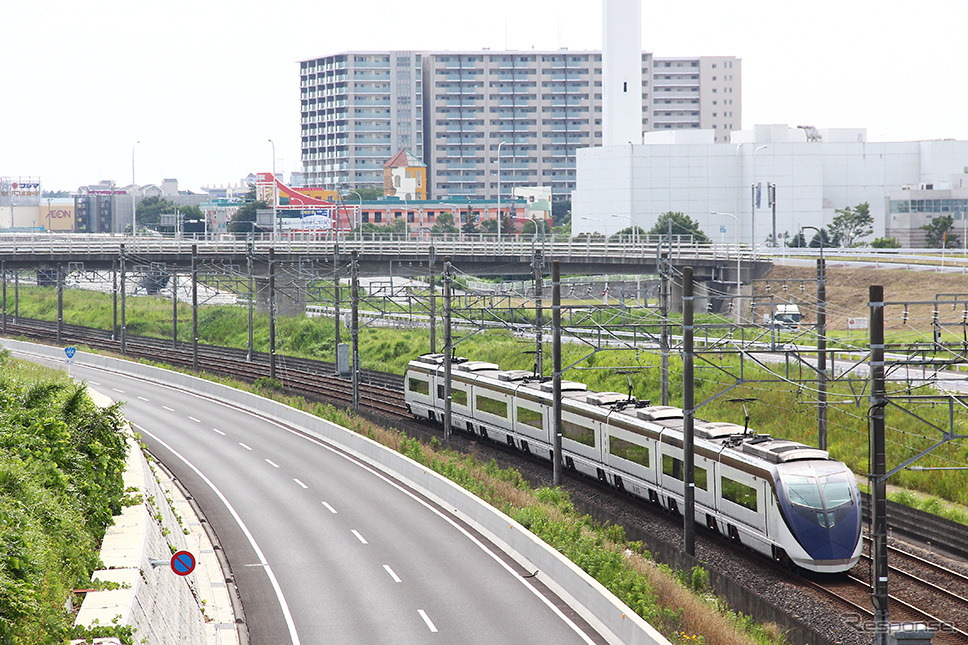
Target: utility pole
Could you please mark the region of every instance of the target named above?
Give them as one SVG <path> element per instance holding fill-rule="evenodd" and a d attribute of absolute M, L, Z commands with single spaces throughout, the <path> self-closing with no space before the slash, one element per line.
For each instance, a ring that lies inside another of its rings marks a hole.
<path fill-rule="evenodd" d="M 0 272 L 2 272 L 2 332 L 5 336 L 7 332 L 7 276 L 5 264 L 5 261 L 0 261 Z"/>
<path fill-rule="evenodd" d="M 192 295 L 192 328 L 193 350 L 193 371 L 198 371 L 198 283 L 197 276 L 198 272 L 197 265 L 197 244 L 192 244 L 191 251 L 192 252 L 191 263 Z"/>
<path fill-rule="evenodd" d="M 552 322 L 553 344 L 553 423 L 552 427 L 553 435 L 553 486 L 560 486 L 562 481 L 562 434 L 561 379 L 562 373 L 561 350 L 561 313 L 560 290 L 560 266 L 558 261 L 552 261 Z"/>
<path fill-rule="evenodd" d="M 178 321 L 177 278 L 177 272 L 173 271 L 170 276 L 172 287 L 172 303 L 173 315 L 172 324 L 173 328 L 172 343 L 172 348 L 177 350 L 178 330 Z"/>
<path fill-rule="evenodd" d="M 56 340 L 59 345 L 62 341 L 63 317 L 63 263 L 58 263 L 56 267 L 57 301 L 57 323 Z"/>
<path fill-rule="evenodd" d="M 125 246 L 122 242 L 120 245 L 120 257 L 119 261 L 120 267 L 120 283 L 121 305 L 120 340 L 121 346 L 121 351 L 122 355 L 126 355 L 126 269 Z"/>
<path fill-rule="evenodd" d="M 870 462 L 873 470 L 869 476 L 871 496 L 872 580 L 872 600 L 875 612 L 875 645 L 887 645 L 889 623 L 888 590 L 886 464 L 885 409 L 887 402 L 885 379 L 884 310 L 884 286 L 872 285 L 869 289 L 870 332 L 870 361 L 869 368 L 871 389 L 869 398 L 870 440 Z"/>
<path fill-rule="evenodd" d="M 254 303 L 256 296 L 254 289 L 253 267 L 254 241 L 250 238 L 247 243 L 247 259 L 248 281 L 249 300 L 248 305 L 248 334 L 247 361 L 252 363 L 254 356 L 253 329 L 253 315 Z"/>
<path fill-rule="evenodd" d="M 656 260 L 663 263 L 659 265 L 660 277 L 660 312 L 661 320 L 660 343 L 660 356 L 661 404 L 665 406 L 669 405 L 669 332 L 668 327 L 669 277 L 666 264 L 660 258 Z"/>
<path fill-rule="evenodd" d="M 339 266 L 339 254 L 338 241 L 334 240 L 333 271 L 334 316 L 335 330 L 334 336 L 335 350 L 338 354 L 338 348 L 340 344 L 340 297 L 339 274 L 338 268 Z M 334 364 L 338 363 L 338 357 L 334 356 Z M 337 364 L 337 373 L 339 369 Z"/>
<path fill-rule="evenodd" d="M 544 258 L 541 251 L 533 248 L 532 266 L 534 278 L 535 300 L 535 337 L 536 341 L 535 372 L 538 377 L 542 377 L 543 371 L 543 311 L 542 302 Z"/>
<path fill-rule="evenodd" d="M 444 264 L 444 291 L 443 295 L 444 299 L 444 432 L 445 440 L 449 441 L 451 433 L 452 411 L 451 374 L 452 370 L 451 359 L 453 354 L 451 331 L 451 269 L 450 258 L 446 257 Z"/>
<path fill-rule="evenodd" d="M 827 450 L 827 383 L 828 379 L 827 368 L 826 335 L 825 259 L 817 259 L 817 346 L 818 350 L 817 365 L 818 387 L 818 447 L 822 450 Z"/>
<path fill-rule="evenodd" d="M 695 491 L 694 448 L 694 327 L 693 267 L 683 267 L 683 447 L 684 477 L 684 507 L 683 512 L 685 552 L 691 556 L 695 556 Z"/>
<path fill-rule="evenodd" d="M 118 260 L 112 260 L 112 290 L 113 312 L 112 341 L 118 339 Z M 6 281 L 4 278 L 4 305 L 5 303 L 5 293 Z"/>
<path fill-rule="evenodd" d="M 269 329 L 270 335 L 270 347 L 269 378 L 274 379 L 276 376 L 276 353 L 275 338 L 276 332 L 275 325 L 276 321 L 275 290 L 275 270 L 274 247 L 269 248 L 269 301 L 270 325 Z"/>
<path fill-rule="evenodd" d="M 359 265 L 358 261 L 359 251 L 353 250 L 351 256 L 351 345 L 352 357 L 352 405 L 354 410 L 359 410 L 360 396 L 359 388 L 360 382 L 360 372 L 358 340 L 359 300 Z"/>
<path fill-rule="evenodd" d="M 435 272 L 435 264 L 436 260 L 435 251 L 435 247 L 431 244 L 429 251 L 429 273 L 430 305 L 429 317 L 430 329 L 430 354 L 436 353 L 436 295 Z"/>

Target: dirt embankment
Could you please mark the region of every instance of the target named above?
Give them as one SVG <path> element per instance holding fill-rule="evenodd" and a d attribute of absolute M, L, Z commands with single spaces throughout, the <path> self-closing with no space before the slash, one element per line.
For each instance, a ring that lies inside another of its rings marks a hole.
<path fill-rule="evenodd" d="M 929 302 L 928 304 L 910 305 L 905 319 L 905 306 L 889 304 L 885 312 L 887 330 L 920 330 L 930 334 L 935 308 L 933 302 L 937 294 L 949 294 L 938 299 L 961 301 L 953 308 L 951 303 L 937 307 L 939 319 L 948 332 L 960 334 L 968 301 L 968 276 L 964 275 L 905 270 L 828 268 L 826 281 L 827 325 L 830 330 L 847 330 L 849 318 L 869 318 L 869 286 L 883 285 L 886 303 Z M 772 295 L 775 303 L 798 303 L 806 323 L 816 322 L 816 300 L 817 292 L 816 269 L 805 267 L 775 266 L 753 287 L 759 302 L 763 302 L 763 297 Z"/>

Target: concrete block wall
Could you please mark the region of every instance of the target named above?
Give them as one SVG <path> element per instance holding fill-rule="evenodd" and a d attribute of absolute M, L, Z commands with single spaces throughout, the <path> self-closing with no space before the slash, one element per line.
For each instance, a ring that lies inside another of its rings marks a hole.
<path fill-rule="evenodd" d="M 190 506 L 166 473 L 150 465 L 134 438 L 128 436 L 129 452 L 123 484 L 129 495 L 140 495 L 140 503 L 125 507 L 105 533 L 100 558 L 105 567 L 92 573 L 92 587 L 98 586 L 97 581 L 119 583 L 118 589 L 87 592 L 74 624 L 90 627 L 97 625 L 122 625 L 134 627 L 135 642 L 150 645 L 214 645 L 239 644 L 239 637 L 227 589 L 212 546 Z M 172 571 L 169 565 L 173 552 L 187 550 L 196 557 L 196 569 L 188 576 L 179 576 Z M 108 400 L 92 391 L 98 405 L 110 404 Z"/>

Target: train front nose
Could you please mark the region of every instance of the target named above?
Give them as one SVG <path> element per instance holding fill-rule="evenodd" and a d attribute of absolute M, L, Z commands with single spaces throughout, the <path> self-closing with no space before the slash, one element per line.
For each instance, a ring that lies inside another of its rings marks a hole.
<path fill-rule="evenodd" d="M 783 478 L 783 493 L 780 503 L 789 525 L 796 539 L 814 561 L 843 563 L 855 558 L 859 543 L 861 527 L 861 509 L 855 483 L 849 473 L 837 473 L 825 476 L 801 475 L 791 475 Z"/>

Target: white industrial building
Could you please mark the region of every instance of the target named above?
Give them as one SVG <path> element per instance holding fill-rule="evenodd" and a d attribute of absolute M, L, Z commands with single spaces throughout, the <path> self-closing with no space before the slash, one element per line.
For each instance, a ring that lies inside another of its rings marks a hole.
<path fill-rule="evenodd" d="M 836 210 L 868 201 L 875 220 L 874 237 L 897 232 L 899 221 L 892 225 L 887 216 L 889 194 L 908 187 L 946 189 L 951 181 L 968 172 L 968 141 L 942 140 L 899 142 L 867 142 L 865 129 L 833 129 L 795 128 L 784 125 L 757 125 L 753 130 L 733 131 L 730 143 L 715 143 L 713 130 L 646 133 L 643 143 L 580 149 L 577 154 L 577 186 L 573 194 L 572 233 L 594 232 L 613 233 L 634 224 L 650 230 L 659 215 L 668 211 L 681 212 L 698 221 L 702 230 L 716 241 L 734 242 L 735 224 L 731 217 L 711 212 L 729 213 L 739 218 L 739 242 L 764 245 L 772 233 L 772 212 L 767 197 L 767 184 L 776 184 L 776 232 L 781 239 L 785 231 L 794 236 L 802 226 L 829 226 Z M 955 228 L 960 230 L 964 213 L 954 211 Z M 755 186 L 759 187 L 759 205 L 755 205 Z"/>

